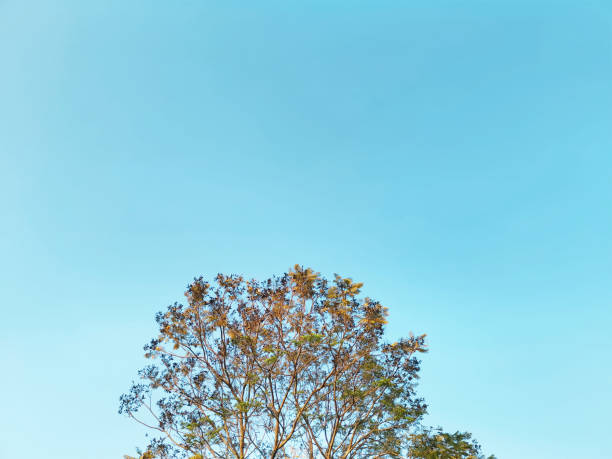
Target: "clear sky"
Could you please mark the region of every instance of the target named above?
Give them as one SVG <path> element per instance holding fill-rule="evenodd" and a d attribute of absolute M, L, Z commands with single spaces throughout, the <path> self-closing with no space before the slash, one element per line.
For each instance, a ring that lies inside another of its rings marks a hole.
<path fill-rule="evenodd" d="M 430 352 L 424 358 L 420 392 L 430 405 L 429 424 L 470 431 L 498 458 L 609 458 L 612 371 L 612 4 L 607 1 L 346 1 L 62 0 L 54 1 L 0 0 L 0 390 L 0 459 L 116 459 L 145 443 L 143 430 L 117 414 L 118 400 L 143 364 L 142 345 L 155 335 L 154 313 L 182 297 L 186 284 L 196 275 L 223 272 L 263 278 L 300 263 L 330 277 L 335 272 L 365 283 L 363 292 L 390 307 L 389 339 L 412 332 L 428 334 Z"/>

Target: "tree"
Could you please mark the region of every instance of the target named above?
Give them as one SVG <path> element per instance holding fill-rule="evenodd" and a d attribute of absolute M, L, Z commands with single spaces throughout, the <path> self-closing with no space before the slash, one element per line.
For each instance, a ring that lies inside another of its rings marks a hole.
<path fill-rule="evenodd" d="M 412 459 L 485 459 L 481 454 L 481 447 L 472 437 L 470 433 L 462 432 L 456 432 L 452 434 L 443 432 L 441 428 L 434 429 L 428 428 L 424 428 L 421 432 L 411 435 L 411 442 L 408 457 Z M 490 456 L 486 459 L 495 459 L 495 456 Z"/>
<path fill-rule="evenodd" d="M 145 346 L 146 356 L 155 362 L 138 372 L 142 381 L 121 397 L 120 411 L 159 433 L 140 458 L 166 457 L 217 458 L 288 458 L 293 457 L 350 459 L 400 457 L 427 437 L 414 437 L 426 407 L 415 391 L 419 368 L 417 353 L 425 352 L 425 335 L 408 337 L 390 344 L 382 340 L 387 309 L 372 299 L 358 297 L 362 284 L 336 275 L 332 283 L 311 270 L 296 265 L 289 273 L 262 282 L 218 274 L 213 284 L 197 277 L 187 288 L 187 305 L 175 304 L 156 316 L 160 335 Z"/>

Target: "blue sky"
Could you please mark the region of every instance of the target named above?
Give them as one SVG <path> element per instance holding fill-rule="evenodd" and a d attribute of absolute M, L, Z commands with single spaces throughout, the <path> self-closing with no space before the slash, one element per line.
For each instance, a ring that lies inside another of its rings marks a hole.
<path fill-rule="evenodd" d="M 264 278 L 300 263 L 329 276 L 336 272 L 366 283 L 363 292 L 390 307 L 389 339 L 412 332 L 428 334 L 430 353 L 424 357 L 420 392 L 430 405 L 429 424 L 470 431 L 498 458 L 609 458 L 609 420 L 612 398 L 612 9 L 607 1 L 258 1 L 1 1 L 0 8 L 0 202 L 1 378 L 0 458 L 103 459 L 118 457 L 145 443 L 143 430 L 117 414 L 118 399 L 143 363 L 141 346 L 155 335 L 154 313 L 182 297 L 185 286 L 195 275 L 222 272 Z"/>

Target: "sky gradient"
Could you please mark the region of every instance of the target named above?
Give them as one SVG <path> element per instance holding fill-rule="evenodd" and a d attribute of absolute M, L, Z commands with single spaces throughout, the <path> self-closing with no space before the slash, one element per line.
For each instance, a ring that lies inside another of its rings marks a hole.
<path fill-rule="evenodd" d="M 427 422 L 451 430 L 467 430 L 500 459 L 610 458 L 609 423 L 612 401 L 612 7 L 608 1 L 236 1 L 0 0 L 0 329 L 1 459 L 115 459 L 145 444 L 144 431 L 117 413 L 118 400 L 143 364 L 142 345 L 156 335 L 154 313 L 181 298 L 193 276 L 222 272 L 262 278 L 281 273 L 297 262 L 331 277 L 335 272 L 365 283 L 362 292 L 389 307 L 389 340 L 411 332 L 427 333 L 430 352 L 424 356 L 420 392 L 430 406 Z"/>

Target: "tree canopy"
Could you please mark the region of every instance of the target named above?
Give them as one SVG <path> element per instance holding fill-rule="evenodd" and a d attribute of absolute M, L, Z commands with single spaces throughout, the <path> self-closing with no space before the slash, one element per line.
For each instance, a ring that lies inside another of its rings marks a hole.
<path fill-rule="evenodd" d="M 415 458 L 480 457 L 478 444 L 469 441 L 469 434 L 446 434 L 421 428 L 420 422 L 427 407 L 416 394 L 419 366 L 418 353 L 426 352 L 425 335 L 406 337 L 390 344 L 384 340 L 387 309 L 374 299 L 359 297 L 362 284 L 336 275 L 331 282 L 310 269 L 296 266 L 286 274 L 263 281 L 248 280 L 236 275 L 218 275 L 212 284 L 198 277 L 187 288 L 185 305 L 175 303 L 156 316 L 160 334 L 145 346 L 146 356 L 154 361 L 139 372 L 140 381 L 121 397 L 120 411 L 158 433 L 140 458 L 288 458 L 292 457 L 336 459 L 411 457 Z M 453 449 L 465 455 L 444 456 Z M 425 455 L 432 452 L 441 451 L 440 455 Z"/>

